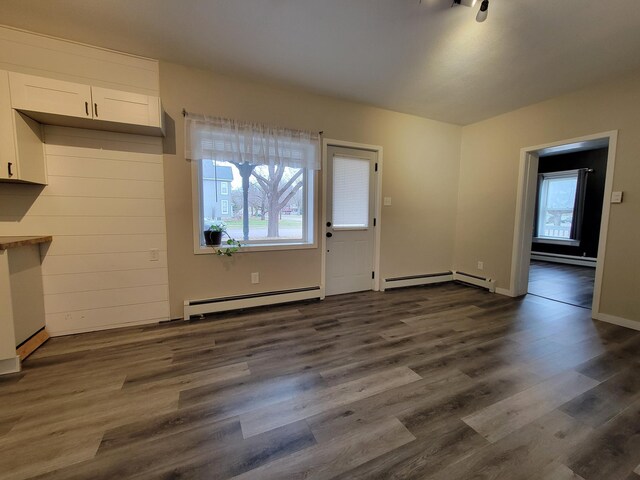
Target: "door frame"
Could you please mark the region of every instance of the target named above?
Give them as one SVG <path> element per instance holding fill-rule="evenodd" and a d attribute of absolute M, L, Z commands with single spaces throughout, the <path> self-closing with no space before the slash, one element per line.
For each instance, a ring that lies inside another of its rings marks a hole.
<path fill-rule="evenodd" d="M 373 265 L 374 271 L 374 278 L 372 284 L 372 291 L 380 291 L 380 251 L 382 216 L 382 184 L 383 162 L 383 146 L 358 143 L 326 138 L 323 138 L 322 145 L 322 185 L 321 208 L 321 224 L 319 229 L 321 236 L 320 245 L 322 249 L 321 270 L 321 281 L 320 285 L 321 293 L 321 299 L 325 299 L 326 271 L 326 237 L 327 229 L 326 225 L 327 217 L 326 205 L 327 193 L 327 174 L 328 160 L 327 155 L 328 147 L 332 146 L 346 148 L 350 148 L 376 152 L 377 156 L 378 169 L 376 177 L 375 194 L 375 201 L 374 199 L 376 224 L 374 228 L 374 243 L 373 247 L 374 257 Z"/>
<path fill-rule="evenodd" d="M 602 215 L 599 237 L 592 308 L 592 317 L 597 319 L 600 313 L 600 304 L 610 212 L 617 143 L 618 131 L 614 130 L 536 146 L 522 148 L 520 154 L 520 163 L 516 204 L 516 211 L 511 268 L 510 289 L 506 292 L 501 292 L 513 297 L 521 296 L 527 294 L 528 287 L 529 267 L 531 252 L 531 242 L 535 212 L 539 152 L 549 148 L 583 142 L 589 142 L 608 139 L 608 152 Z"/>

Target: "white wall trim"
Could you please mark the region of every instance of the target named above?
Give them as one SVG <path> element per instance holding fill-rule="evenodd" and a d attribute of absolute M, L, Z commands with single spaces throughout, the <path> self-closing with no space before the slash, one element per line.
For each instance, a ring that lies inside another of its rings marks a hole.
<path fill-rule="evenodd" d="M 14 358 L 9 358 L 0 360 L 0 375 L 10 374 L 13 373 L 17 373 L 21 371 L 21 365 L 19 356 L 15 356 Z"/>
<path fill-rule="evenodd" d="M 382 283 L 382 290 L 425 285 L 454 281 L 453 272 L 445 273 L 444 272 L 440 274 L 428 274 L 420 276 L 419 275 L 394 279 L 395 278 L 385 279 Z"/>
<path fill-rule="evenodd" d="M 116 329 L 146 325 L 156 324 L 167 321 L 167 318 L 163 317 L 164 318 L 149 319 L 130 322 L 122 323 L 118 323 L 78 328 L 59 330 L 51 330 L 51 327 L 47 326 L 47 331 L 51 337 L 55 337 L 101 331 Z"/>
<path fill-rule="evenodd" d="M 583 257 L 550 253 L 542 252 L 531 252 L 531 259 L 554 263 L 574 265 L 595 268 L 597 263 L 597 259 L 592 257 Z"/>
<path fill-rule="evenodd" d="M 510 297 L 514 298 L 516 296 L 508 289 L 500 288 L 496 288 L 495 293 L 501 295 Z"/>
<path fill-rule="evenodd" d="M 490 278 L 481 278 L 474 276 L 461 272 L 453 271 L 453 278 L 454 280 L 473 285 L 488 289 L 491 293 L 495 293 L 496 289 L 496 282 Z"/>
<path fill-rule="evenodd" d="M 611 196 L 613 189 L 614 171 L 617 145 L 618 131 L 608 132 L 609 142 L 605 183 L 604 199 L 599 239 L 599 245 L 597 255 L 597 263 L 595 275 L 594 291 L 592 309 L 592 314 L 596 315 L 600 314 L 601 293 L 602 289 L 603 275 L 605 266 L 606 244 L 608 235 L 609 221 L 611 206 Z"/>
<path fill-rule="evenodd" d="M 236 297 L 228 297 L 199 300 L 184 300 L 184 312 L 183 319 L 188 321 L 191 316 L 235 310 L 240 309 L 293 302 L 312 299 L 320 299 L 322 293 L 320 288 L 317 287 L 312 289 L 307 289 L 299 291 L 286 291 L 282 293 L 274 292 L 257 293 L 255 296 L 249 295 L 244 295 L 240 298 Z"/>
<path fill-rule="evenodd" d="M 374 270 L 373 291 L 384 291 L 384 285 L 381 281 L 380 262 L 380 253 L 382 222 L 382 186 L 383 164 L 383 147 L 378 145 L 365 144 L 332 139 L 327 138 L 323 138 L 322 147 L 322 193 L 321 216 L 321 227 L 320 227 L 322 254 L 321 265 L 321 279 L 320 286 L 322 293 L 322 298 L 324 298 L 326 282 L 326 237 L 327 229 L 326 224 L 327 214 L 326 210 L 327 188 L 327 150 L 329 146 L 359 149 L 377 152 L 378 171 L 376 178 L 375 207 L 376 226 L 374 228 Z"/>
<path fill-rule="evenodd" d="M 636 321 L 629 319 L 624 318 L 602 313 L 598 313 L 592 316 L 595 319 L 601 321 L 636 330 L 640 331 L 640 321 Z"/>
<path fill-rule="evenodd" d="M 527 293 L 529 266 L 529 261 L 531 257 L 531 241 L 533 229 L 533 219 L 535 207 L 535 198 L 538 161 L 538 152 L 547 148 L 581 142 L 608 139 L 608 155 L 604 197 L 596 271 L 592 309 L 592 317 L 600 313 L 600 303 L 610 211 L 610 201 L 613 183 L 618 131 L 614 130 L 576 138 L 564 140 L 542 145 L 522 148 L 520 154 L 520 162 L 513 243 L 510 285 L 509 292 L 512 296 L 519 296 Z"/>

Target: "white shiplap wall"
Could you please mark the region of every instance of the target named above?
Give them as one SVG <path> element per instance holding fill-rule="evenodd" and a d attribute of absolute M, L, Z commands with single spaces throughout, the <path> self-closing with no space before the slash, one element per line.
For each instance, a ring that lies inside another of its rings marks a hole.
<path fill-rule="evenodd" d="M 47 187 L 0 183 L 0 235 L 53 235 L 53 243 L 42 249 L 46 320 L 47 327 L 52 336 L 153 322 L 169 318 L 162 144 L 159 138 L 48 126 L 45 130 L 45 150 L 50 183 Z M 155 61 L 0 27 L 0 68 L 84 83 L 158 95 L 158 65 Z M 158 261 L 151 261 L 150 249 L 158 249 Z"/>
<path fill-rule="evenodd" d="M 55 335 L 159 321 L 169 317 L 162 153 L 162 142 L 158 138 L 60 127 L 46 126 L 45 131 L 45 148 L 50 184 L 44 188 L 10 184 L 0 185 L 0 228 L 3 235 L 53 234 L 54 240 L 44 252 L 42 265 L 47 329 Z M 158 249 L 158 260 L 151 261 L 150 249 Z"/>

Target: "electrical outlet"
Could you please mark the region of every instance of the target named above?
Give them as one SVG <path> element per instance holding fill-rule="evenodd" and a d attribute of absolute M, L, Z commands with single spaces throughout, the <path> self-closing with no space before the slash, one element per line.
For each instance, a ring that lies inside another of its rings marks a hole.
<path fill-rule="evenodd" d="M 479 270 L 483 270 L 484 268 L 484 262 L 482 261 L 478 261 L 477 264 L 477 269 Z"/>
<path fill-rule="evenodd" d="M 254 272 L 252 273 L 251 274 L 251 283 L 254 284 L 258 284 L 259 282 L 259 272 Z"/>
<path fill-rule="evenodd" d="M 155 248 L 153 248 L 149 250 L 149 260 L 152 261 L 159 261 L 159 249 Z"/>

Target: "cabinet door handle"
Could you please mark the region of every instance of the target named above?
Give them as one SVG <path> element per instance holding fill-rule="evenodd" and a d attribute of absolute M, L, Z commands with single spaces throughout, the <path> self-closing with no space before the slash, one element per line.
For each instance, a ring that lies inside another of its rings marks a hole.
<path fill-rule="evenodd" d="M 9 161 L 7 165 L 8 169 L 8 177 L 12 177 L 13 176 L 12 167 L 13 164 L 10 162 Z"/>
<path fill-rule="evenodd" d="M 85 110 L 87 117 L 89 114 L 88 107 L 88 103 L 89 102 L 85 101 Z"/>
<path fill-rule="evenodd" d="M 98 117 L 98 108 L 97 103 L 94 103 L 95 116 Z"/>

